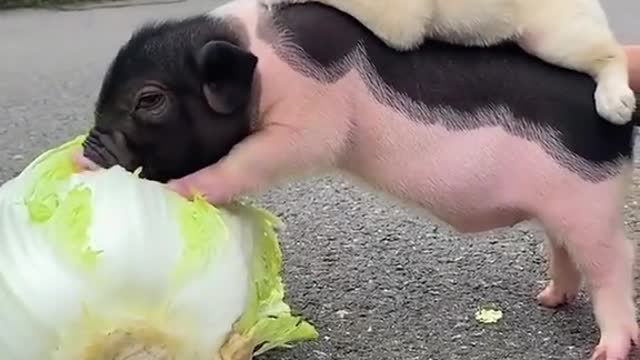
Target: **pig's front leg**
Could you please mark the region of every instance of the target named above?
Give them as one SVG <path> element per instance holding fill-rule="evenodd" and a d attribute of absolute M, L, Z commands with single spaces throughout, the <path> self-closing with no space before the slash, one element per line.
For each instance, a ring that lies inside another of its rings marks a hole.
<path fill-rule="evenodd" d="M 191 198 L 198 193 L 213 204 L 226 204 L 242 196 L 251 195 L 267 190 L 284 181 L 328 168 L 333 164 L 338 154 L 333 142 L 325 137 L 322 130 L 316 133 L 307 129 L 298 129 L 283 125 L 271 125 L 257 132 L 240 143 L 224 158 L 217 163 L 186 176 L 168 183 L 169 188 L 187 198 Z"/>
<path fill-rule="evenodd" d="M 190 199 L 197 194 L 202 196 L 214 204 L 224 204 L 232 201 L 239 196 L 255 193 L 272 184 L 275 174 L 281 173 L 291 166 L 286 163 L 292 159 L 283 156 L 290 151 L 285 145 L 288 141 L 283 131 L 267 129 L 253 135 L 237 145 L 227 156 L 216 163 L 179 179 L 173 180 L 168 183 L 168 187 L 186 198 Z"/>

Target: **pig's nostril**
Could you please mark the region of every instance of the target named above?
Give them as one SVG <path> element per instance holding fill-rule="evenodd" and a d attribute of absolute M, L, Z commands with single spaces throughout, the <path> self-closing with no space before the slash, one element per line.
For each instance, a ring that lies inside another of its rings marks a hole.
<path fill-rule="evenodd" d="M 117 157 L 111 147 L 112 142 L 109 136 L 101 133 L 93 128 L 83 142 L 82 147 L 83 149 L 82 158 L 78 158 L 78 164 L 87 168 L 92 169 L 98 168 L 100 167 L 107 168 L 117 163 Z"/>
<path fill-rule="evenodd" d="M 82 147 L 91 151 L 95 151 L 95 149 L 99 146 L 99 142 L 97 138 L 95 136 L 91 136 L 94 134 L 90 134 L 82 143 Z"/>

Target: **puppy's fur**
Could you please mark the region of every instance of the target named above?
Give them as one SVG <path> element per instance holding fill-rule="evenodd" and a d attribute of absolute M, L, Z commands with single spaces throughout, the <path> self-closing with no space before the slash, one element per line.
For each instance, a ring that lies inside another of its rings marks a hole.
<path fill-rule="evenodd" d="M 162 181 L 179 178 L 175 188 L 185 196 L 194 188 L 215 204 L 271 188 L 277 184 L 314 173 L 339 171 L 362 184 L 424 210 L 462 232 L 478 232 L 511 225 L 526 220 L 539 220 L 548 235 L 552 280 L 538 298 L 544 306 L 555 307 L 575 298 L 583 278 L 594 301 L 595 315 L 602 333 L 593 358 L 609 360 L 624 359 L 638 335 L 633 298 L 634 248 L 625 235 L 621 209 L 633 165 L 634 127 L 639 119 L 621 126 L 604 121 L 596 111 L 592 94 L 596 85 L 589 76 L 543 62 L 511 44 L 488 47 L 465 47 L 429 40 L 413 51 L 397 52 L 387 46 L 347 13 L 317 3 L 266 9 L 251 0 L 235 0 L 206 15 L 144 26 L 122 47 L 106 75 L 96 107 L 96 122 L 85 143 L 83 162 L 108 167 L 118 164 L 132 171 L 142 165 L 144 178 Z"/>
<path fill-rule="evenodd" d="M 633 92 L 629 89 L 626 58 L 623 50 L 610 30 L 606 16 L 598 0 L 375 0 L 260 0 L 268 6 L 317 2 L 334 7 L 355 17 L 388 45 L 399 50 L 416 49 L 427 37 L 467 46 L 489 46 L 508 40 L 516 41 L 523 49 L 548 62 L 589 74 L 599 83 L 595 91 L 596 108 L 603 117 L 616 124 L 622 124 L 630 120 L 636 105 Z"/>

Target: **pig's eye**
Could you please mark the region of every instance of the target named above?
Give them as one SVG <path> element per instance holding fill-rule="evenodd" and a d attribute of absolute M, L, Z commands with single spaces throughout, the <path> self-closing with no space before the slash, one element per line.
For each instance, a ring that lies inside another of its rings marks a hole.
<path fill-rule="evenodd" d="M 164 94 L 156 92 L 151 93 L 146 93 L 141 94 L 139 98 L 138 97 L 137 109 L 151 110 L 156 108 L 161 105 L 164 100 Z"/>
<path fill-rule="evenodd" d="M 166 99 L 166 95 L 164 89 L 158 85 L 150 84 L 145 86 L 138 92 L 136 100 L 135 110 L 152 111 L 161 110 L 164 104 Z"/>

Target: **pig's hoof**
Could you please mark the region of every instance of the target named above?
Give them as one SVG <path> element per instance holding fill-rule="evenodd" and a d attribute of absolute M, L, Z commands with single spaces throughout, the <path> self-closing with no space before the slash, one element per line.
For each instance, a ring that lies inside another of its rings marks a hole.
<path fill-rule="evenodd" d="M 554 308 L 571 303 L 575 299 L 577 295 L 577 289 L 565 289 L 555 285 L 554 281 L 550 281 L 546 288 L 540 292 L 537 296 L 537 301 L 542 305 L 549 308 Z"/>
<path fill-rule="evenodd" d="M 627 346 L 626 349 L 619 348 L 615 349 L 610 346 L 605 346 L 607 345 L 599 344 L 595 349 L 591 358 L 591 360 L 628 360 L 628 355 L 630 347 L 631 346 Z"/>
<path fill-rule="evenodd" d="M 632 345 L 638 345 L 639 330 L 637 324 L 630 324 L 630 328 L 625 329 L 626 331 L 616 335 L 609 335 L 605 334 L 601 338 L 600 342 L 594 351 L 591 360 L 628 360 L 628 355 L 631 349 Z"/>

